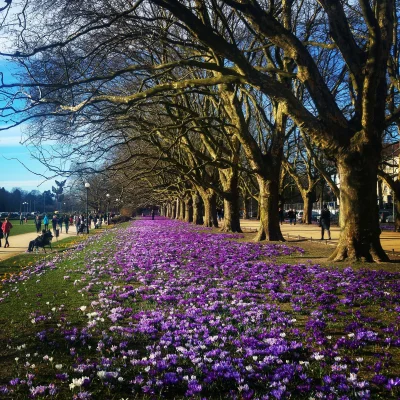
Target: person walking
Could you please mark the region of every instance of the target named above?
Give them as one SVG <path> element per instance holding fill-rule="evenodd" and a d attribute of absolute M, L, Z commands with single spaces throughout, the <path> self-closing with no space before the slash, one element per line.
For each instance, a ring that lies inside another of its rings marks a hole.
<path fill-rule="evenodd" d="M 47 214 L 46 213 L 43 219 L 44 229 L 46 232 L 48 229 L 49 224 L 49 220 Z"/>
<path fill-rule="evenodd" d="M 80 226 L 81 224 L 81 220 L 79 216 L 77 215 L 74 216 L 74 221 L 76 228 L 76 234 L 79 235 Z"/>
<path fill-rule="evenodd" d="M 64 220 L 62 216 L 60 215 L 58 219 L 58 224 L 61 234 L 62 232 L 62 228 L 63 222 Z"/>
<path fill-rule="evenodd" d="M 57 215 L 55 213 L 52 218 L 52 224 L 53 232 L 53 236 L 57 237 L 56 233 L 58 221 Z"/>
<path fill-rule="evenodd" d="M 37 233 L 40 233 L 41 231 L 41 226 L 42 222 L 40 217 L 38 214 L 35 218 L 35 222 Z"/>
<path fill-rule="evenodd" d="M 321 239 L 319 240 L 323 240 L 324 238 L 324 234 L 325 230 L 327 231 L 328 235 L 329 235 L 328 240 L 331 240 L 330 227 L 330 217 L 331 215 L 329 210 L 328 209 L 326 204 L 325 204 L 321 213 L 320 221 L 321 233 Z"/>
<path fill-rule="evenodd" d="M 65 227 L 65 231 L 68 235 L 69 225 L 69 217 L 66 215 L 64 215 L 64 223 Z"/>
<path fill-rule="evenodd" d="M 0 221 L 0 248 L 2 245 L 1 241 L 4 237 L 4 236 L 3 232 L 1 228 L 2 223 Z"/>
<path fill-rule="evenodd" d="M 1 227 L 5 240 L 4 248 L 9 247 L 8 236 L 9 238 L 10 230 L 11 230 L 13 226 L 9 220 L 8 221 L 8 217 L 6 217 L 5 220 L 2 225 Z"/>
<path fill-rule="evenodd" d="M 287 215 L 288 215 L 290 225 L 292 225 L 294 217 L 295 217 L 294 215 L 294 211 L 291 209 L 289 210 Z"/>

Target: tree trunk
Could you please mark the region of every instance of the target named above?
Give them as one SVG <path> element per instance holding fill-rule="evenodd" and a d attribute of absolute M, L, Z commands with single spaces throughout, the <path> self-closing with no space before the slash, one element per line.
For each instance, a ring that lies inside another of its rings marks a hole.
<path fill-rule="evenodd" d="M 340 221 L 342 229 L 340 236 L 338 245 L 334 253 L 330 256 L 329 260 L 339 261 L 348 260 L 373 262 L 388 261 L 388 257 L 382 248 L 380 241 L 380 231 L 376 198 L 378 160 L 376 156 L 376 151 L 371 149 L 367 152 L 357 151 L 359 152 L 348 153 L 343 156 L 339 156 L 337 160 L 340 179 Z"/>
<path fill-rule="evenodd" d="M 177 213 L 177 203 L 175 199 L 172 203 L 171 218 L 172 219 L 176 219 Z"/>
<path fill-rule="evenodd" d="M 174 219 L 179 219 L 180 209 L 180 203 L 178 197 L 175 201 L 175 212 Z"/>
<path fill-rule="evenodd" d="M 394 220 L 394 231 L 397 232 L 399 231 L 400 223 L 400 212 L 399 214 L 400 206 L 400 199 L 396 194 L 395 203 L 395 215 L 393 216 Z"/>
<path fill-rule="evenodd" d="M 199 189 L 200 195 L 203 201 L 204 209 L 204 226 L 209 227 L 218 227 L 218 224 L 216 208 L 216 194 L 214 190 L 210 189 Z"/>
<path fill-rule="evenodd" d="M 247 200 L 244 196 L 243 198 L 243 219 L 248 219 L 247 203 Z"/>
<path fill-rule="evenodd" d="M 167 208 L 166 217 L 171 218 L 172 218 L 172 206 L 170 202 L 168 203 L 167 204 Z"/>
<path fill-rule="evenodd" d="M 184 200 L 185 208 L 185 221 L 189 223 L 193 222 L 193 205 L 192 207 L 193 202 L 191 196 L 186 196 Z"/>
<path fill-rule="evenodd" d="M 301 191 L 302 198 L 304 203 L 303 210 L 303 212 L 302 223 L 307 224 L 312 224 L 312 210 L 313 204 L 315 201 L 315 195 L 314 191 Z"/>
<path fill-rule="evenodd" d="M 382 184 L 382 180 L 380 179 L 378 179 L 378 201 L 379 209 L 383 209 L 383 197 Z"/>
<path fill-rule="evenodd" d="M 222 186 L 223 190 L 224 212 L 224 217 L 222 226 L 221 231 L 226 232 L 242 232 L 240 225 L 240 209 L 239 200 L 238 177 L 238 171 L 234 168 L 228 168 L 230 169 L 221 170 L 219 171 L 220 179 Z"/>
<path fill-rule="evenodd" d="M 255 241 L 267 240 L 272 241 L 284 241 L 284 239 L 280 229 L 279 220 L 279 212 L 278 208 L 279 200 L 279 180 L 268 179 L 268 180 L 258 175 L 257 179 L 260 191 L 259 198 L 259 202 L 260 222 L 259 229 L 255 238 Z"/>
<path fill-rule="evenodd" d="M 179 219 L 182 221 L 186 220 L 185 219 L 185 205 L 184 200 L 180 199 L 178 199 L 179 205 Z"/>
<path fill-rule="evenodd" d="M 196 192 L 192 195 L 193 215 L 193 222 L 197 225 L 203 225 L 202 209 L 201 200 L 200 196 L 199 196 L 198 192 Z"/>

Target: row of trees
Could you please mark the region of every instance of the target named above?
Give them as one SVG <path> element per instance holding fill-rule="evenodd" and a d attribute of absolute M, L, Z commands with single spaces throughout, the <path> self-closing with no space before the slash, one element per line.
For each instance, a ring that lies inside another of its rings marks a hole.
<path fill-rule="evenodd" d="M 189 208 L 192 201 L 194 223 L 200 221 L 196 206 L 202 198 L 206 226 L 215 224 L 215 209 L 218 196 L 225 204 L 225 230 L 239 231 L 239 194 L 258 197 L 261 225 L 256 239 L 283 240 L 278 221 L 278 208 L 284 196 L 285 184 L 295 183 L 304 201 L 305 214 L 310 215 L 310 204 L 315 200 L 316 188 L 323 180 L 340 200 L 341 234 L 338 246 L 332 256 L 334 260 L 355 259 L 383 261 L 388 259 L 380 244 L 376 194 L 378 175 L 389 183 L 399 199 L 398 181 L 381 169 L 383 147 L 397 139 L 397 124 L 400 116 L 399 89 L 398 3 L 394 0 L 265 1 L 207 0 L 88 1 L 84 2 L 25 0 L 23 8 L 15 13 L 4 10 L 3 28 L 14 38 L 17 51 L 1 52 L 19 65 L 19 82 L 2 82 L 3 116 L 9 126 L 29 124 L 26 141 L 37 146 L 36 157 L 57 173 L 85 175 L 102 172 L 128 196 L 152 203 L 168 202 L 175 195 Z M 73 169 L 60 167 L 56 159 L 73 161 Z M 42 150 L 50 143 L 56 143 L 52 151 Z M 333 178 L 336 174 L 340 181 L 340 191 Z"/>
<path fill-rule="evenodd" d="M 4 188 L 0 188 L 0 211 L 10 213 L 8 212 L 26 213 L 37 212 L 41 213 L 46 212 L 51 213 L 57 210 L 64 212 L 70 212 L 70 210 L 76 210 L 83 209 L 84 199 L 83 193 L 80 193 L 68 190 L 68 194 L 61 196 L 56 194 L 52 191 L 48 190 L 41 192 L 37 190 L 27 191 L 20 188 L 14 188 L 10 191 L 8 191 Z"/>
<path fill-rule="evenodd" d="M 56 205 L 53 193 L 49 190 L 43 192 L 37 191 L 39 190 L 26 191 L 20 188 L 14 188 L 10 191 L 7 191 L 4 187 L 0 189 L 0 212 L 41 212 L 45 210 L 54 210 Z"/>

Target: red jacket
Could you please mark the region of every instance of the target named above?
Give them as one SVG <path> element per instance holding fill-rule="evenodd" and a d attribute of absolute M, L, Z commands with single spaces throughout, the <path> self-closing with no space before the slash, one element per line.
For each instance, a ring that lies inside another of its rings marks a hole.
<path fill-rule="evenodd" d="M 1 227 L 2 231 L 5 233 L 10 233 L 10 231 L 13 226 L 10 221 L 4 221 Z"/>

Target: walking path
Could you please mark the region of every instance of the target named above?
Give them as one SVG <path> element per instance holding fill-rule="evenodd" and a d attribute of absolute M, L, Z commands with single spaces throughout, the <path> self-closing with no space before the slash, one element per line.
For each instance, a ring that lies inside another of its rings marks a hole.
<path fill-rule="evenodd" d="M 281 230 L 285 238 L 289 235 L 289 238 L 305 239 L 319 241 L 321 234 L 321 228 L 314 224 L 310 225 L 302 224 L 290 225 L 289 223 L 285 223 L 281 226 Z M 380 236 L 383 249 L 388 253 L 393 252 L 400 253 L 400 232 L 383 231 Z M 240 222 L 244 232 L 252 231 L 256 232 L 258 230 L 259 222 L 258 220 L 254 220 L 242 219 Z M 324 240 L 323 243 L 335 245 L 337 244 L 340 232 L 340 228 L 337 226 L 331 226 L 331 236 L 332 240 Z M 326 232 L 324 237 L 327 238 Z"/>
<path fill-rule="evenodd" d="M 11 233 L 9 237 L 9 241 L 10 247 L 4 249 L 5 240 L 1 238 L 0 257 L 0 261 L 4 260 L 13 256 L 26 252 L 30 241 L 36 239 L 39 234 L 35 232 L 26 233 L 13 236 L 11 229 Z M 52 243 L 70 236 L 76 236 L 76 230 L 74 225 L 71 230 L 70 227 L 68 235 L 63 228 L 63 232 L 60 232 L 59 238 L 52 237 Z M 45 251 L 48 251 L 47 247 Z"/>

